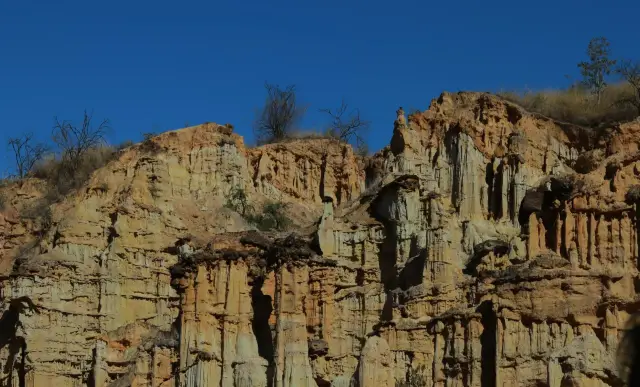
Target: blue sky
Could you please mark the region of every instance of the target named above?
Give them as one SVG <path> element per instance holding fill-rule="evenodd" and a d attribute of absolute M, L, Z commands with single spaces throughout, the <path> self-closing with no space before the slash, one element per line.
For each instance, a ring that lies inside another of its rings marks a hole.
<path fill-rule="evenodd" d="M 309 129 L 324 127 L 326 120 L 317 109 L 337 106 L 343 98 L 373 124 L 368 140 L 373 151 L 389 143 L 396 107 L 427 109 L 430 101 L 444 91 L 472 90 L 489 91 L 508 89 L 562 87 L 567 85 L 565 74 L 578 75 L 577 62 L 582 60 L 589 38 L 604 35 L 610 39 L 615 56 L 638 57 L 640 2 L 633 0 L 603 1 L 541 0 L 534 2 L 458 0 L 454 1 L 269 1 L 141 1 L 21 1 L 0 0 L 0 138 L 31 130 L 44 140 L 49 138 L 54 116 L 79 121 L 85 108 L 93 111 L 95 119 L 110 118 L 113 128 L 107 140 L 115 144 L 127 139 L 139 140 L 144 132 L 168 130 L 204 122 L 232 123 L 249 144 L 253 141 L 251 125 L 256 110 L 264 100 L 264 83 L 297 84 L 298 98 L 310 108 L 303 125 Z M 7 154 L 0 158 L 0 173 L 11 167 Z"/>

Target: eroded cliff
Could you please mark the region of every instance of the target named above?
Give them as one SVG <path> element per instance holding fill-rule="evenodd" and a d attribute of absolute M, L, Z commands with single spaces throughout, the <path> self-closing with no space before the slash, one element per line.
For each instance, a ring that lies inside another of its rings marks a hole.
<path fill-rule="evenodd" d="M 122 151 L 117 159 L 95 173 L 85 188 L 46 210 L 50 215 L 29 219 L 18 215 L 44 195 L 42 184 L 34 179 L 4 188 L 9 203 L 0 215 L 1 298 L 4 306 L 0 359 L 3 364 L 2 386 L 270 386 L 438 386 L 619 386 L 614 356 L 628 316 L 638 310 L 637 292 L 639 239 L 636 222 L 640 197 L 640 123 L 626 123 L 597 131 L 561 123 L 525 111 L 494 96 L 478 93 L 443 94 L 423 113 L 397 118 L 390 145 L 363 163 L 349 147 L 329 140 L 300 140 L 250 149 L 226 127 L 210 124 L 167 133 Z M 244 190 L 253 204 L 273 200 L 289 203 L 288 212 L 296 224 L 296 233 L 259 233 L 237 213 L 224 206 L 226 195 L 235 187 Z"/>

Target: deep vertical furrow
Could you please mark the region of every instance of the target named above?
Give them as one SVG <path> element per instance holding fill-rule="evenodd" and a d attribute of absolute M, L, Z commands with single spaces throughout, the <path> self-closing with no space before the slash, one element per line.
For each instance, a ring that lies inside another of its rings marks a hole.
<path fill-rule="evenodd" d="M 485 302 L 480 306 L 479 310 L 482 316 L 481 321 L 483 328 L 483 332 L 480 337 L 482 361 L 481 366 L 481 383 L 482 387 L 496 387 L 496 381 L 497 331 L 497 318 L 491 302 Z"/>

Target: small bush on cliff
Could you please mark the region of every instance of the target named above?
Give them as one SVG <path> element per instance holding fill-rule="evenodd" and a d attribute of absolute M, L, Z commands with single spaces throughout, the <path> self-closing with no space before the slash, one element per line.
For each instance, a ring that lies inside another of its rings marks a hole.
<path fill-rule="evenodd" d="M 52 155 L 35 165 L 32 176 L 46 180 L 49 184 L 49 197 L 55 200 L 59 197 L 63 196 L 78 188 L 88 180 L 93 172 L 102 167 L 115 158 L 117 153 L 113 147 L 103 145 L 86 149 L 83 153 L 81 157 L 72 164 L 63 158 Z"/>
<path fill-rule="evenodd" d="M 6 209 L 7 204 L 7 200 L 5 194 L 2 192 L 0 192 L 0 211 L 2 211 Z"/>
<path fill-rule="evenodd" d="M 271 202 L 264 204 L 261 213 L 253 215 L 250 220 L 259 229 L 263 231 L 273 230 L 282 231 L 288 229 L 291 224 L 291 220 L 286 215 L 285 211 L 288 206 L 286 203 L 278 202 Z"/>
<path fill-rule="evenodd" d="M 258 212 L 250 203 L 246 193 L 241 187 L 233 187 L 227 196 L 225 206 L 241 215 L 246 220 L 260 230 L 264 231 L 275 230 L 282 231 L 287 229 L 292 223 L 286 213 L 287 204 L 280 202 L 266 202 Z"/>
<path fill-rule="evenodd" d="M 422 387 L 427 386 L 427 381 L 424 375 L 426 374 L 426 370 L 424 366 L 420 366 L 416 368 L 410 368 L 406 376 L 406 379 L 402 381 L 396 381 L 395 387 Z"/>
<path fill-rule="evenodd" d="M 306 109 L 298 104 L 294 85 L 287 86 L 284 90 L 277 85 L 272 85 L 267 83 L 265 86 L 267 93 L 266 100 L 254 123 L 254 130 L 258 144 L 263 144 L 281 141 L 287 138 L 293 131 L 303 116 Z"/>
<path fill-rule="evenodd" d="M 238 213 L 246 218 L 249 215 L 253 213 L 253 208 L 249 202 L 246 192 L 241 188 L 237 187 L 233 187 L 230 191 L 226 202 L 224 206 Z"/>

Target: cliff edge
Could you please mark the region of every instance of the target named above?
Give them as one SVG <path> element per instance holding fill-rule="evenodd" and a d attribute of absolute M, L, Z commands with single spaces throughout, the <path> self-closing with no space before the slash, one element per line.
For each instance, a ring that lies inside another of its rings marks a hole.
<path fill-rule="evenodd" d="M 1 188 L 6 201 L 0 216 L 0 299 L 3 303 L 0 384 L 8 386 L 158 387 L 163 386 L 287 387 L 450 386 L 622 386 L 615 365 L 615 352 L 629 316 L 639 310 L 637 292 L 640 239 L 637 223 L 640 200 L 640 122 L 623 123 L 596 130 L 550 120 L 491 94 L 443 93 L 427 111 L 397 118 L 389 147 L 362 161 L 348 145 L 325 139 L 291 141 L 249 149 L 226 127 L 211 123 L 162 134 L 123 150 L 82 188 L 50 207 L 40 204 L 47 191 L 41 181 L 30 179 Z M 294 227 L 286 231 L 262 231 L 226 203 L 232 189 L 242 190 L 254 208 L 269 202 L 283 203 Z"/>

